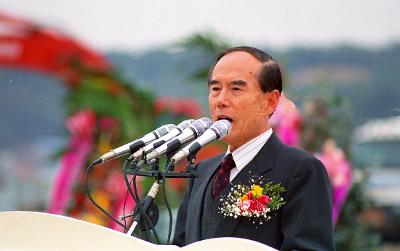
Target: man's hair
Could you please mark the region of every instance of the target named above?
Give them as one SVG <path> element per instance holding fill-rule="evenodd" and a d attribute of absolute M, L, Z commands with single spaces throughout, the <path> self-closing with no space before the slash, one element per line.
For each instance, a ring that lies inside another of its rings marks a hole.
<path fill-rule="evenodd" d="M 209 82 L 215 66 L 221 58 L 230 53 L 237 51 L 242 51 L 246 52 L 250 54 L 259 60 L 262 64 L 260 71 L 257 75 L 257 79 L 261 89 L 264 92 L 269 92 L 274 90 L 278 90 L 281 94 L 282 88 L 282 77 L 281 72 L 279 66 L 275 60 L 268 54 L 258 49 L 253 47 L 243 46 L 233 47 L 225 50 L 219 53 L 216 57 L 214 64 L 210 69 L 208 76 Z"/>

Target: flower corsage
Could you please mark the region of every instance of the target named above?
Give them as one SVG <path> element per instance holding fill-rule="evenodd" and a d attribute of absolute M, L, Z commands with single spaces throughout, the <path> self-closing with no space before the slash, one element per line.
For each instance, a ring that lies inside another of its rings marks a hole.
<path fill-rule="evenodd" d="M 225 197 L 221 197 L 222 205 L 219 209 L 219 212 L 225 216 L 223 217 L 231 217 L 238 218 L 239 216 L 246 217 L 253 220 L 253 224 L 257 222 L 261 224 L 271 218 L 270 214 L 274 211 L 278 210 L 285 202 L 281 195 L 285 192 L 285 188 L 280 183 L 276 184 L 270 182 L 264 183 L 260 180 L 257 185 L 254 183 L 247 186 L 238 184 L 232 187 L 230 193 Z M 250 181 L 254 182 L 254 178 Z"/>

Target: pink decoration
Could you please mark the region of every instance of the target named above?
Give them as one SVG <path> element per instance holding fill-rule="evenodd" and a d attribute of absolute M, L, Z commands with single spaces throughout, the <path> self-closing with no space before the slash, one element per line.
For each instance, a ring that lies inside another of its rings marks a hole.
<path fill-rule="evenodd" d="M 333 223 L 336 224 L 340 214 L 342 208 L 345 201 L 352 182 L 351 165 L 347 160 L 342 150 L 336 146 L 335 142 L 331 139 L 328 139 L 323 146 L 322 153 L 316 155 L 317 158 L 320 159 L 326 168 L 331 184 L 332 188 L 333 206 Z"/>
<path fill-rule="evenodd" d="M 116 204 L 117 205 L 116 210 L 114 214 L 114 216 L 122 216 L 125 202 L 125 196 L 126 188 L 125 186 L 125 191 L 119 195 L 121 195 L 119 198 L 119 199 Z M 135 202 L 132 197 L 128 194 L 128 195 L 125 208 L 125 214 L 128 215 L 133 213 L 135 208 L 136 203 Z M 114 229 L 115 230 L 123 232 L 124 231 L 123 228 L 113 221 L 111 221 L 110 228 Z M 131 222 L 133 218 L 129 218 L 128 217 L 127 222 Z M 127 227 L 131 226 L 130 225 L 129 223 Z M 140 191 L 139 186 L 138 189 Z"/>
<path fill-rule="evenodd" d="M 120 126 L 120 124 L 118 120 L 114 118 L 109 116 L 105 116 L 100 119 L 99 124 L 100 131 L 108 131 L 113 129 L 115 130 L 119 128 Z"/>
<path fill-rule="evenodd" d="M 115 217 L 122 216 L 124 212 L 124 203 L 125 205 L 125 213 L 128 215 L 133 213 L 136 205 L 135 201 L 132 198 L 130 194 L 128 194 L 126 204 L 125 203 L 125 195 L 127 191 L 126 184 L 123 177 L 119 171 L 114 171 L 110 173 L 105 185 L 104 188 L 107 194 L 116 196 L 116 201 L 113 214 Z M 113 221 L 110 221 L 110 228 L 119 231 L 123 232 L 123 228 Z M 137 188 L 140 195 L 141 190 L 139 185 Z M 139 178 L 136 180 L 138 181 L 141 179 Z M 130 220 L 133 218 L 129 218 Z"/>
<path fill-rule="evenodd" d="M 270 125 L 274 130 L 281 140 L 286 144 L 290 146 L 299 146 L 300 140 L 301 113 L 297 108 L 295 104 L 282 93 L 280 98 L 279 103 L 277 108 L 272 116 L 269 121 Z"/>
<path fill-rule="evenodd" d="M 66 119 L 66 128 L 70 131 L 71 136 L 67 150 L 61 159 L 61 166 L 55 178 L 51 196 L 49 203 L 48 210 L 49 213 L 59 214 L 63 214 L 67 207 L 73 185 L 76 180 L 81 168 L 85 168 L 86 161 L 89 154 L 92 149 L 93 141 L 93 134 L 95 127 L 95 114 L 89 110 L 83 110 Z"/>

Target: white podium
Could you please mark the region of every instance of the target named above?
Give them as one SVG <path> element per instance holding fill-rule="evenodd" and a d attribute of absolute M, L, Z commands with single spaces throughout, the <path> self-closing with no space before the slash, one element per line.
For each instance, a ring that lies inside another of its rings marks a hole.
<path fill-rule="evenodd" d="M 236 250 L 269 251 L 276 250 L 267 246 L 257 242 L 245 239 L 233 238 L 218 238 L 201 241 L 191 244 L 182 248 L 171 245 L 156 245 L 124 234 L 104 227 L 72 218 L 44 213 L 34 212 L 11 211 L 7 212 L 0 212 L 0 250 L 21 251 L 59 251 L 88 250 L 92 251 L 103 250 L 134 251 L 152 251 L 167 250 L 202 251 L 206 250 L 231 251 Z"/>

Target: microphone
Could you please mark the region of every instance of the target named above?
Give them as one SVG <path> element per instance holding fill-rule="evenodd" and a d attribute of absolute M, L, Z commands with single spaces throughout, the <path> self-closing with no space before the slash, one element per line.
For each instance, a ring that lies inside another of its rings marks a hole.
<path fill-rule="evenodd" d="M 134 153 L 132 154 L 130 158 L 137 160 L 141 159 L 143 156 L 149 153 L 156 148 L 162 145 L 178 135 L 191 124 L 195 122 L 195 120 L 191 119 L 183 121 L 179 124 L 168 133 L 151 143 L 140 149 Z"/>
<path fill-rule="evenodd" d="M 115 158 L 131 153 L 129 152 L 134 152 L 154 140 L 166 134 L 171 130 L 176 127 L 176 126 L 172 124 L 168 124 L 162 126 L 134 141 L 121 146 L 110 151 L 103 155 L 98 159 L 94 162 L 99 163 L 103 163 L 114 158 Z"/>
<path fill-rule="evenodd" d="M 212 124 L 211 119 L 207 117 L 202 118 L 197 120 L 187 128 L 183 130 L 181 134 L 174 139 L 160 146 L 145 156 L 148 162 L 155 158 L 160 156 L 165 153 L 167 154 L 177 150 L 184 144 L 203 134 L 206 130 Z"/>
<path fill-rule="evenodd" d="M 192 154 L 196 154 L 201 148 L 210 143 L 214 141 L 222 138 L 226 136 L 230 132 L 231 128 L 231 124 L 228 120 L 224 119 L 223 120 L 219 120 L 212 124 L 209 129 L 208 129 L 199 137 L 188 145 L 183 148 L 176 153 L 171 159 L 171 163 L 176 163 L 180 161 L 186 157 Z"/>

